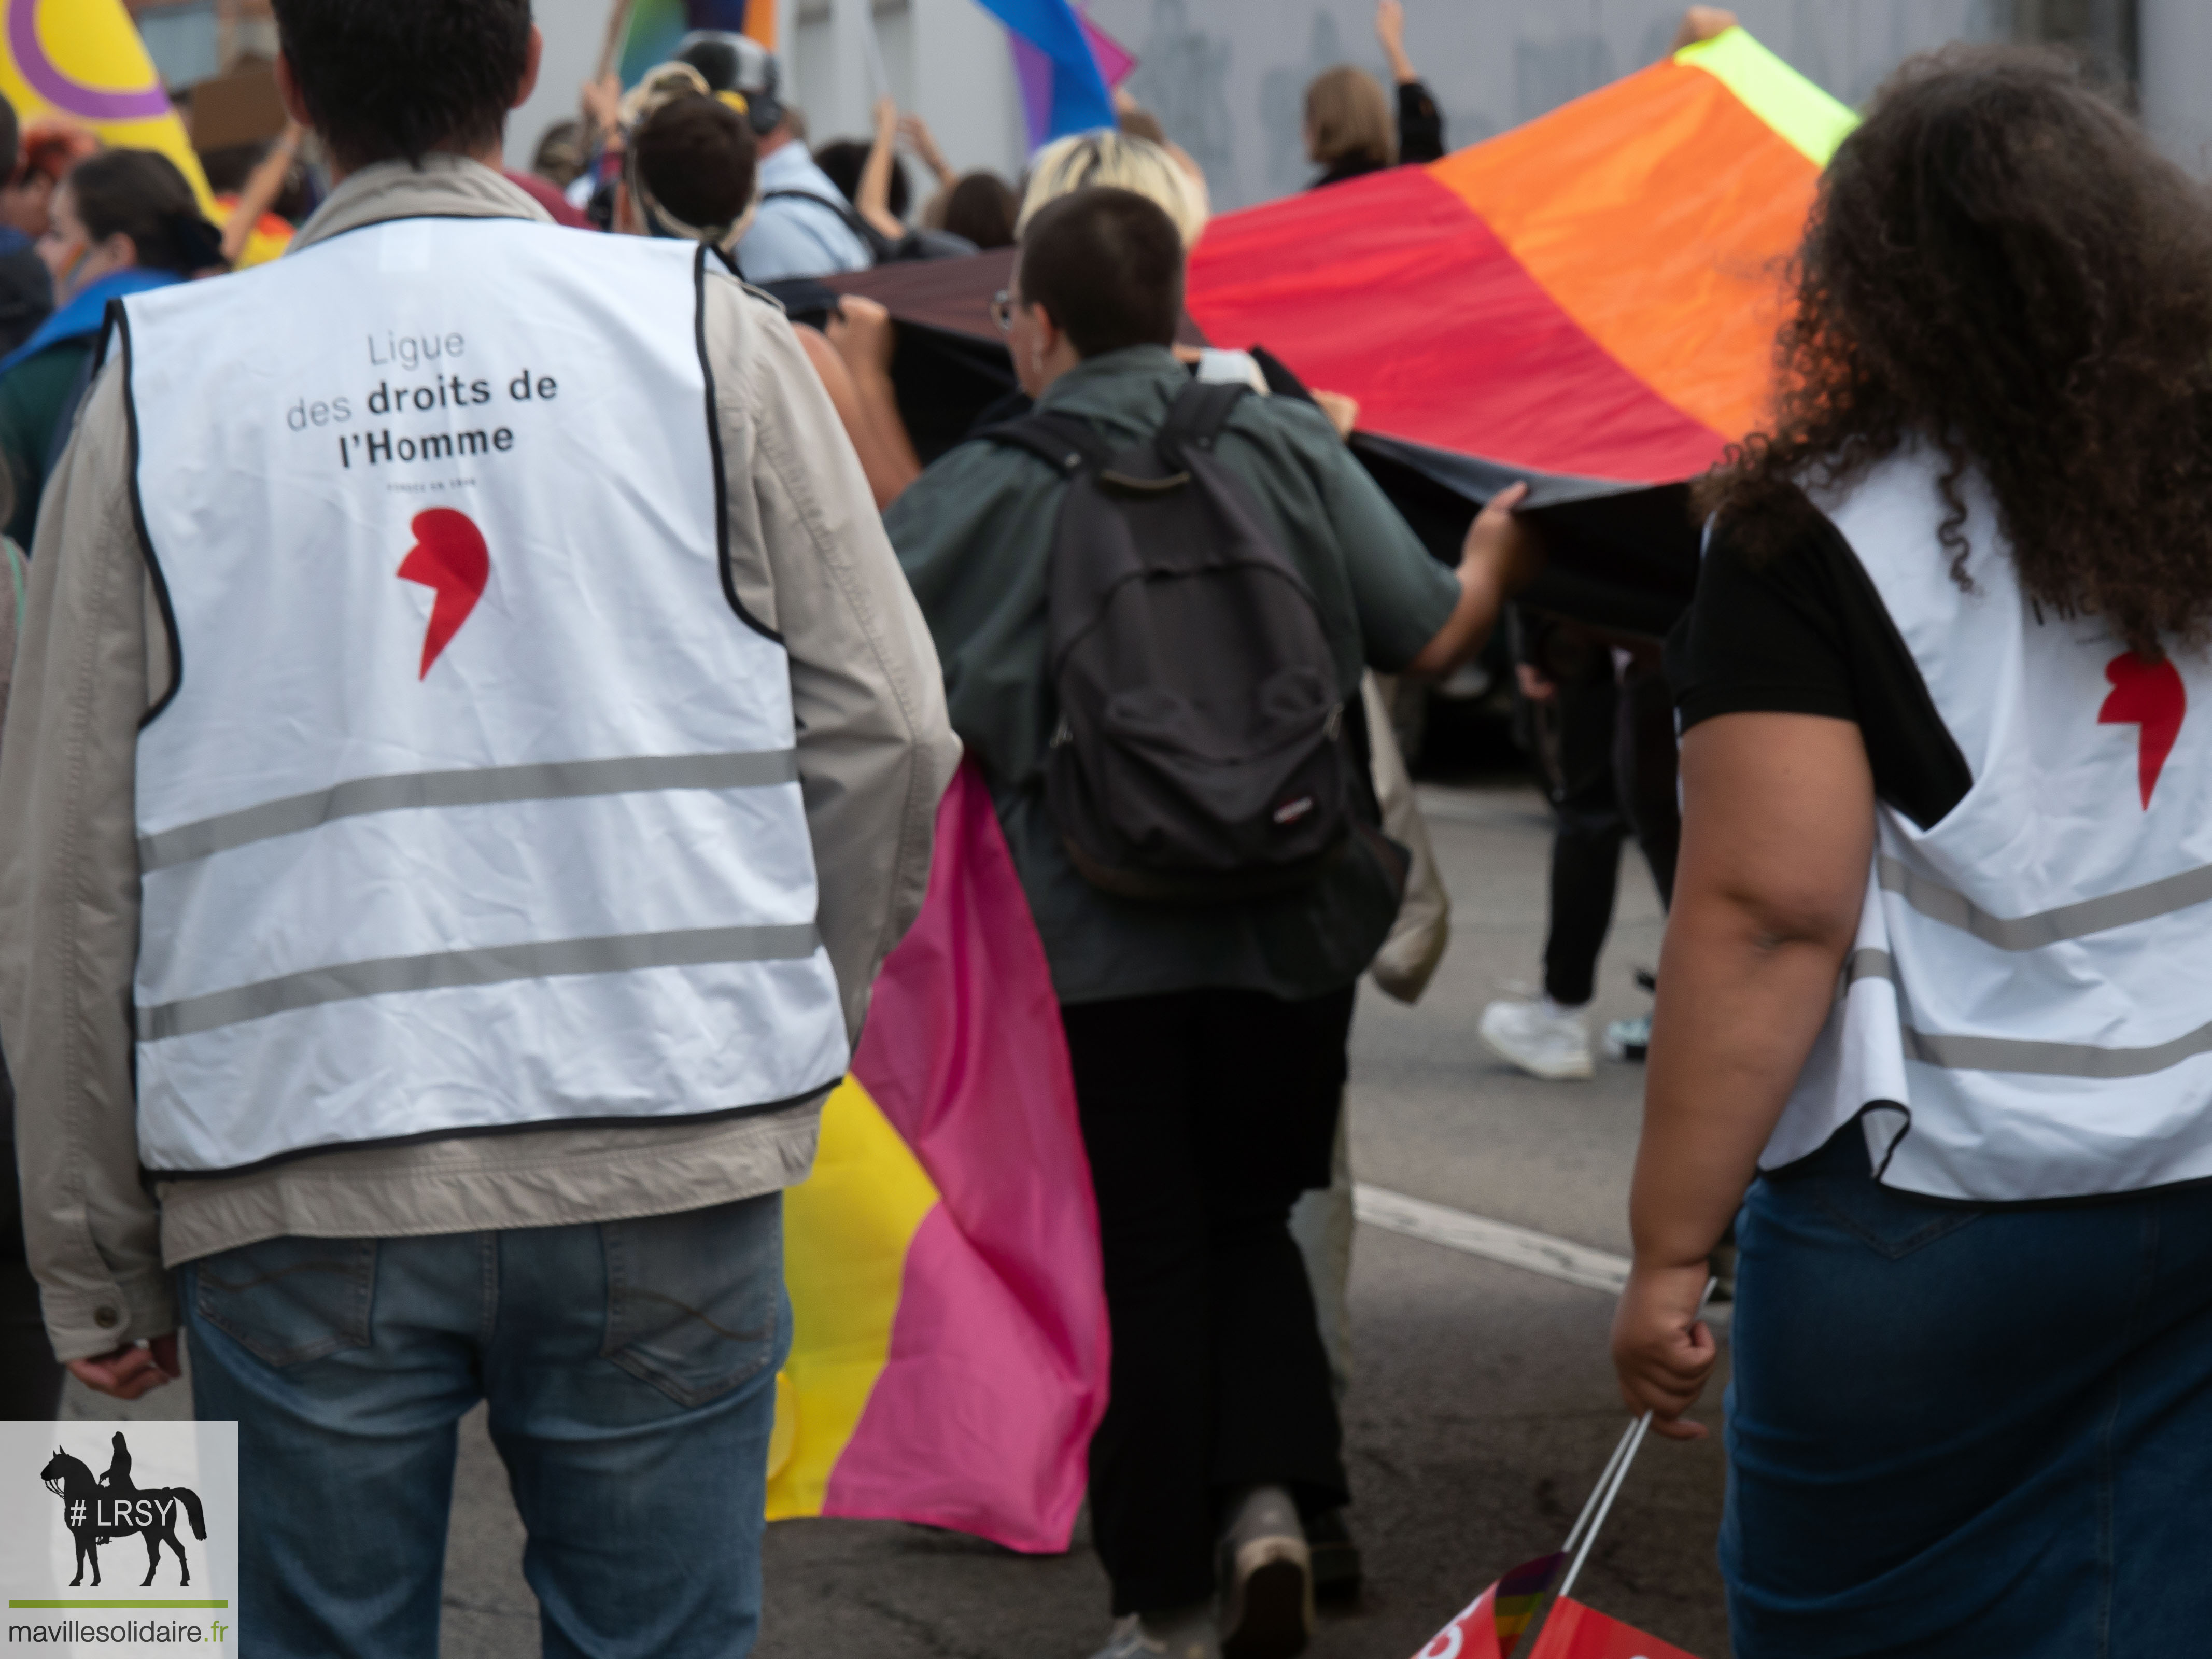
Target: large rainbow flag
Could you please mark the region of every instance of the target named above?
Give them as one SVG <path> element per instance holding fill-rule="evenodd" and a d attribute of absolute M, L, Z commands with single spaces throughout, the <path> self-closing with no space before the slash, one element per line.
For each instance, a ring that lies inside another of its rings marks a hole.
<path fill-rule="evenodd" d="M 59 117 L 94 131 L 110 146 L 157 150 L 175 162 L 205 204 L 210 202 L 201 167 L 122 0 L 0 0 L 5 20 L 4 51 L 0 52 L 0 88 L 25 125 L 41 117 Z"/>
<path fill-rule="evenodd" d="M 1030 1553 L 1065 1550 L 1085 1486 L 1086 1445 L 1104 1407 L 1108 1340 L 1096 1218 L 1066 1050 L 1048 967 L 985 783 L 969 761 L 940 804 L 932 882 L 921 919 L 884 964 L 850 1077 L 826 1103 L 815 1172 L 786 1199 L 787 1277 L 794 1315 L 794 1347 L 779 1382 L 767 1504 L 770 1519 L 817 1515 L 902 1519 L 970 1532 Z"/>
<path fill-rule="evenodd" d="M 1856 118 L 1737 27 L 1508 131 L 1425 166 L 1407 166 L 1215 218 L 1191 258 L 1186 305 L 1202 337 L 1220 346 L 1265 346 L 1307 385 L 1352 394 L 1362 407 L 1353 447 L 1435 552 L 1451 559 L 1478 503 L 1517 477 L 1532 480 L 1531 512 L 1546 528 L 1553 559 L 1531 602 L 1606 625 L 1662 635 L 1693 586 L 1698 553 L 1685 485 L 1755 425 L 1763 407 L 1786 292 L 1784 268 L 1801 236 L 1820 169 Z M 901 321 L 900 404 L 925 458 L 939 453 L 1012 378 L 987 301 L 1006 282 L 1010 254 L 836 276 L 830 286 L 879 297 Z"/>
<path fill-rule="evenodd" d="M 1264 343 L 1306 382 L 1358 398 L 1362 453 L 1433 544 L 1455 544 L 1466 516 L 1422 495 L 1421 480 L 1471 506 L 1516 477 L 1532 480 L 1531 507 L 1555 531 L 1555 568 L 1529 599 L 1588 616 L 1608 597 L 1589 590 L 1598 568 L 1655 602 L 1592 619 L 1660 625 L 1694 579 L 1695 546 L 1679 488 L 1755 427 L 1765 404 L 1789 258 L 1801 238 L 1820 172 L 1856 117 L 1738 27 L 1504 133 L 1424 166 L 1401 167 L 1215 219 L 1191 258 L 1188 309 L 1209 337 L 1224 346 Z"/>

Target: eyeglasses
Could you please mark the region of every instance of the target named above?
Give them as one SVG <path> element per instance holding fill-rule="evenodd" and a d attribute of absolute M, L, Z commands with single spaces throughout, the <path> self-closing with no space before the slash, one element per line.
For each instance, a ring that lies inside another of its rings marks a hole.
<path fill-rule="evenodd" d="M 993 320 L 1002 333 L 1009 333 L 1017 301 L 1009 290 L 1002 289 L 995 293 L 989 302 L 988 309 Z"/>

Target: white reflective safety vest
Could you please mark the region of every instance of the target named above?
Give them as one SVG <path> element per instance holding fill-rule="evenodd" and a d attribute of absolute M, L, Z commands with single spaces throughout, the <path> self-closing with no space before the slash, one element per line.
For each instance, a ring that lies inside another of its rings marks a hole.
<path fill-rule="evenodd" d="M 136 765 L 143 921 L 134 987 L 141 1157 L 167 1176 L 225 1172 L 331 1148 L 534 1127 L 712 1117 L 787 1103 L 836 1082 L 848 1056 L 836 981 L 816 933 L 816 873 L 797 772 L 788 666 L 779 638 L 744 614 L 726 574 L 720 461 L 702 343 L 703 264 L 690 244 L 574 234 L 528 221 L 409 219 L 358 229 L 250 272 L 132 297 L 122 323 L 138 514 L 175 651 L 176 677 L 141 731 Z"/>
<path fill-rule="evenodd" d="M 1917 449 L 1894 457 L 1824 507 L 1873 582 L 1971 772 L 1972 787 L 1929 830 L 1878 805 L 1878 841 L 1861 922 L 1835 1008 L 1760 1162 L 1773 1169 L 1813 1152 L 1862 1110 L 1873 1166 L 1887 1186 L 1951 1200 L 2013 1201 L 2124 1192 L 2212 1176 L 2212 671 L 2200 656 L 2143 663 L 2099 619 L 2039 612 L 2021 588 L 1986 487 L 1966 479 L 1969 593 L 1951 578 L 1952 553 L 1939 542 L 1941 465 Z"/>

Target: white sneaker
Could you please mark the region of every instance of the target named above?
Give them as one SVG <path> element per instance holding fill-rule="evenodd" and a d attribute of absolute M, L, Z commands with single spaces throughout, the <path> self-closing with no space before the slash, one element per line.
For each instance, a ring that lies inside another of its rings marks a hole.
<path fill-rule="evenodd" d="M 1094 1659 L 1220 1659 L 1220 1650 L 1211 1607 L 1203 1605 L 1170 1613 L 1147 1615 L 1130 1614 L 1115 1620 L 1107 1644 Z"/>
<path fill-rule="evenodd" d="M 1478 1025 L 1480 1038 L 1494 1053 L 1531 1075 L 1547 1080 L 1587 1080 L 1595 1074 L 1589 1036 L 1581 1010 L 1564 1008 L 1547 997 L 1533 1001 L 1503 1000 L 1489 1004 Z"/>

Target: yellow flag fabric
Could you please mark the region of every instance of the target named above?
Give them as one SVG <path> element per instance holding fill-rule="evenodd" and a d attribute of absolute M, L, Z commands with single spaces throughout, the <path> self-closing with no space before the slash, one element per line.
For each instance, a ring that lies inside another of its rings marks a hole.
<path fill-rule="evenodd" d="M 213 205 L 199 162 L 122 0 L 0 0 L 4 8 L 5 33 L 0 52 L 0 88 L 26 125 L 42 117 L 60 117 L 95 131 L 108 146 L 160 151 L 176 164 L 210 212 Z"/>

